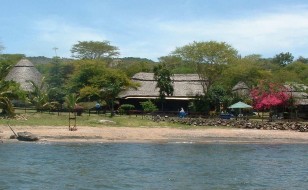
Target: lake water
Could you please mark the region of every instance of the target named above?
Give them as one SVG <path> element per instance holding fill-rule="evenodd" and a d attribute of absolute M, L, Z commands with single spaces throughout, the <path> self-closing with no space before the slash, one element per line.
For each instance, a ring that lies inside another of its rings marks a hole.
<path fill-rule="evenodd" d="M 308 189 L 308 144 L 189 144 L 181 143 L 159 144 L 113 143 L 97 144 L 59 143 L 21 143 L 8 143 L 0 144 L 0 190 L 20 189 L 24 190 L 59 189 L 80 189 L 89 190 L 93 189 L 148 190 L 164 189 L 169 190 L 187 190 L 194 189 L 198 190 L 211 189 Z"/>

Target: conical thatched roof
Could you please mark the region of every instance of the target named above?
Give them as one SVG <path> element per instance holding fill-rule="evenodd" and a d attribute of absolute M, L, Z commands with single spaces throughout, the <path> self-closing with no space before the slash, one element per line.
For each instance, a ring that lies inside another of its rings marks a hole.
<path fill-rule="evenodd" d="M 232 91 L 240 90 L 245 89 L 249 89 L 249 87 L 245 84 L 247 83 L 241 81 L 237 83 L 232 89 Z"/>
<path fill-rule="evenodd" d="M 247 86 L 245 82 L 244 82 L 241 81 L 237 83 L 232 89 L 232 93 L 236 94 L 240 96 L 248 96 L 250 92 L 250 90 L 248 86 Z"/>
<path fill-rule="evenodd" d="M 29 60 L 25 59 L 21 59 L 11 70 L 6 77 L 5 80 L 9 81 L 11 80 L 17 82 L 21 85 L 21 88 L 26 91 L 32 91 L 33 89 L 32 85 L 27 81 L 33 81 L 35 84 L 40 85 L 42 80 L 42 76 L 41 74 L 34 66 Z"/>

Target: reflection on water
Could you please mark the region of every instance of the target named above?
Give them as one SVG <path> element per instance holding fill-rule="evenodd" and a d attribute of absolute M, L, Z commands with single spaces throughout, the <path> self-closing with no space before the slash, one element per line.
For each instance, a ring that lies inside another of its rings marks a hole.
<path fill-rule="evenodd" d="M 0 144 L 0 189 L 126 189 L 204 189 L 305 189 L 308 185 L 308 145 L 296 144 L 269 145 L 259 144 L 193 144 L 189 143 L 153 144 L 89 144 L 67 143 L 14 143 L 10 144 Z"/>

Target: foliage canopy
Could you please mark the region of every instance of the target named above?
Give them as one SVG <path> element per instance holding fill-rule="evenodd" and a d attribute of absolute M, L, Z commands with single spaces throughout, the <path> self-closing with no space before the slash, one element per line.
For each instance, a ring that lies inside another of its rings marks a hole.
<path fill-rule="evenodd" d="M 111 58 L 119 55 L 118 48 L 109 44 L 111 43 L 108 41 L 101 41 L 103 42 L 97 41 L 78 41 L 78 43 L 73 45 L 73 46 L 71 49 L 72 57 L 80 59 L 98 59 Z"/>

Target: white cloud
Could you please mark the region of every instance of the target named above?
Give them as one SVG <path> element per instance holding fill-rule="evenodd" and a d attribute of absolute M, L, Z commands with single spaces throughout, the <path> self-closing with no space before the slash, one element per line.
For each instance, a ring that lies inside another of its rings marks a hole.
<path fill-rule="evenodd" d="M 128 56 L 143 57 L 155 60 L 159 57 L 167 55 L 177 47 L 183 46 L 194 41 L 207 41 L 212 40 L 219 41 L 223 41 L 233 46 L 242 56 L 254 53 L 263 55 L 265 57 L 271 57 L 281 52 L 290 52 L 296 57 L 300 55 L 308 57 L 308 41 L 308 8 L 304 6 L 296 6 L 298 7 L 281 8 L 271 12 L 255 13 L 245 17 L 219 19 L 211 18 L 196 19 L 189 21 L 167 21 L 162 18 L 153 18 L 152 20 L 134 19 L 125 24 L 118 22 L 111 26 L 103 28 L 98 25 L 94 28 L 66 21 L 58 17 L 50 17 L 35 23 L 35 28 L 37 35 L 33 43 L 35 47 L 28 48 L 37 51 L 30 54 L 37 55 L 54 55 L 53 47 L 58 47 L 58 56 L 65 57 L 71 57 L 70 48 L 78 41 L 86 41 L 93 40 L 97 41 L 108 40 L 114 45 L 119 47 L 122 57 Z"/>
<path fill-rule="evenodd" d="M 58 47 L 58 56 L 65 57 L 70 57 L 71 55 L 70 50 L 73 44 L 75 44 L 79 41 L 91 41 L 89 40 L 97 41 L 101 41 L 107 38 L 101 33 L 91 28 L 71 24 L 63 21 L 59 21 L 59 19 L 46 19 L 40 21 L 36 23 L 36 30 L 38 31 L 38 35 L 36 41 L 39 47 L 41 43 L 45 48 L 43 51 L 51 51 L 53 47 Z M 50 50 L 46 50 L 46 46 L 50 45 Z"/>
<path fill-rule="evenodd" d="M 295 52 L 304 47 L 308 48 L 308 11 L 305 9 L 298 9 L 293 12 L 284 12 L 268 13 L 260 15 L 252 16 L 249 18 L 241 18 L 233 20 L 220 20 L 216 21 L 208 20 L 201 20 L 189 22 L 167 22 L 159 24 L 159 28 L 166 33 L 169 33 L 169 38 L 164 39 L 175 46 L 182 46 L 182 44 L 187 44 L 193 41 L 207 41 L 211 40 L 220 41 L 224 41 L 231 45 L 238 50 L 240 54 L 245 55 L 254 53 L 268 56 L 272 56 L 281 52 L 286 52 L 288 51 L 296 55 L 304 52 Z"/>

